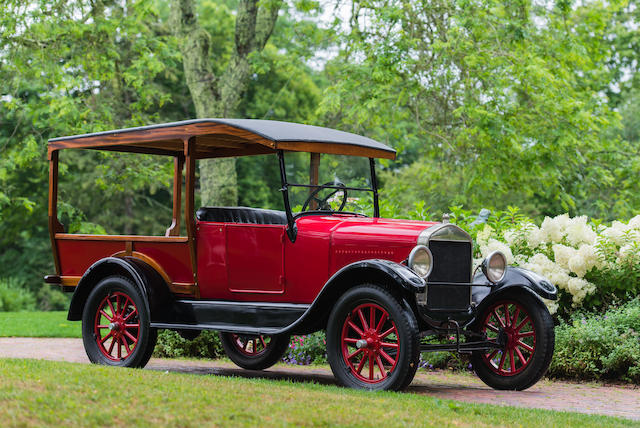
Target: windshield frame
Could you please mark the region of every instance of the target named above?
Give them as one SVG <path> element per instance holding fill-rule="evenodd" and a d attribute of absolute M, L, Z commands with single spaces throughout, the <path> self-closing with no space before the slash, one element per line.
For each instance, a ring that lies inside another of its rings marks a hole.
<path fill-rule="evenodd" d="M 363 214 L 352 212 L 325 210 L 311 210 L 293 214 L 289 197 L 289 187 L 324 188 L 371 192 L 373 196 L 373 218 L 380 218 L 379 205 L 379 199 L 377 181 L 375 170 L 375 158 L 369 158 L 370 176 L 371 187 L 353 187 L 349 186 L 304 184 L 288 182 L 285 167 L 284 150 L 278 150 L 277 153 L 279 162 L 282 188 L 280 190 L 283 194 L 285 210 L 288 223 L 287 233 L 292 241 L 295 241 L 295 236 L 297 232 L 295 224 L 295 220 L 301 217 L 308 215 L 327 214 L 331 215 L 338 214 L 346 214 L 358 216 L 364 216 Z"/>

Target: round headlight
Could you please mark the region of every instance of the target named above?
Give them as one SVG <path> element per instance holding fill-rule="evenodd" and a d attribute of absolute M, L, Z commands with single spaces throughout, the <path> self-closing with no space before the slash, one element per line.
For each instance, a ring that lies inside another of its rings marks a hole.
<path fill-rule="evenodd" d="M 482 271 L 489 281 L 493 283 L 497 283 L 501 281 L 504 277 L 506 270 L 506 256 L 502 252 L 498 251 L 494 251 L 485 258 L 482 263 L 481 267 Z"/>
<path fill-rule="evenodd" d="M 433 266 L 433 258 L 430 250 L 426 246 L 422 245 L 418 245 L 412 249 L 408 259 L 408 264 L 409 268 L 413 270 L 417 275 L 425 279 L 429 276 L 432 270 Z"/>

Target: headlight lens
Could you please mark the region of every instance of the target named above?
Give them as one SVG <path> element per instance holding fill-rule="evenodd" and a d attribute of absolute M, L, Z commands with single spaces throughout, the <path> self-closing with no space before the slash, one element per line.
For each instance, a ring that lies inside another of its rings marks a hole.
<path fill-rule="evenodd" d="M 409 256 L 408 262 L 408 266 L 419 276 L 425 279 L 429 276 L 432 270 L 433 266 L 433 258 L 430 250 L 426 246 L 422 245 L 417 245 L 419 246 L 414 247 Z"/>
<path fill-rule="evenodd" d="M 495 251 L 485 258 L 482 264 L 482 271 L 487 278 L 490 282 L 495 283 L 500 282 L 504 277 L 506 270 L 506 257 L 503 253 L 499 251 Z"/>

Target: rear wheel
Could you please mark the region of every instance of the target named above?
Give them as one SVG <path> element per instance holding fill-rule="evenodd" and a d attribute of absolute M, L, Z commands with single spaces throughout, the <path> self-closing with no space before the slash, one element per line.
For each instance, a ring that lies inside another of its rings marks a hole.
<path fill-rule="evenodd" d="M 83 310 L 82 325 L 83 341 L 86 353 L 91 362 L 106 365 L 132 367 L 144 367 L 150 358 L 157 340 L 157 330 L 150 327 L 150 317 L 143 298 L 136 287 L 129 279 L 118 276 L 112 276 L 101 280 L 91 292 Z"/>
<path fill-rule="evenodd" d="M 289 345 L 290 339 L 288 335 L 269 336 L 267 335 L 248 335 L 232 333 L 219 333 L 222 344 L 226 354 L 234 363 L 243 368 L 253 370 L 262 370 L 270 367 L 280 360 Z"/>
<path fill-rule="evenodd" d="M 339 299 L 329 317 L 327 331 L 327 350 L 329 362 L 335 376 L 341 384 L 349 387 L 374 390 L 400 390 L 409 385 L 413 379 L 417 368 L 419 357 L 418 329 L 415 317 L 406 304 L 383 288 L 370 284 L 364 284 L 348 291 Z"/>
<path fill-rule="evenodd" d="M 544 374 L 548 368 L 554 351 L 554 329 L 552 317 L 542 302 L 527 292 L 515 290 L 504 294 L 488 304 L 479 316 L 476 330 L 487 335 L 487 339 L 503 345 L 500 349 L 477 351 L 472 354 L 472 363 L 475 372 L 486 384 L 496 389 L 507 390 L 524 390 L 535 384 Z"/>

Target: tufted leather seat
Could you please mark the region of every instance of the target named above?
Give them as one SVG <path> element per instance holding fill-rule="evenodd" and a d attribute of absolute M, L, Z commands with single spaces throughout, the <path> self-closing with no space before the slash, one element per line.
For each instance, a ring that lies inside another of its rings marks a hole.
<path fill-rule="evenodd" d="M 280 211 L 264 209 L 259 209 L 244 207 L 200 207 L 196 213 L 196 218 L 200 221 L 212 222 L 233 223 L 264 224 L 274 224 L 283 225 L 287 224 L 287 219 L 284 211 Z"/>

